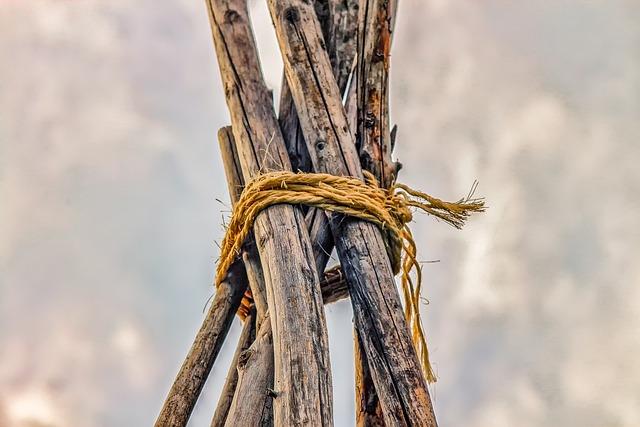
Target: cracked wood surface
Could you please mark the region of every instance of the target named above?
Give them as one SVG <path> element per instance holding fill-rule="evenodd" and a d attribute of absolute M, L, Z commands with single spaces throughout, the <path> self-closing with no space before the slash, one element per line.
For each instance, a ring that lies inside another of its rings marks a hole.
<path fill-rule="evenodd" d="M 275 373 L 273 385 L 278 397 L 274 401 L 274 422 L 278 425 L 332 425 L 332 395 L 327 333 L 318 275 L 308 232 L 300 209 L 287 205 L 277 205 L 264 210 L 256 219 L 254 232 L 267 287 L 267 299 L 273 335 Z M 214 41 L 238 154 L 245 182 L 262 172 L 290 169 L 290 164 L 268 91 L 263 80 L 245 1 L 235 0 L 210 0 L 207 2 Z"/>
<path fill-rule="evenodd" d="M 349 284 L 355 321 L 369 362 L 374 383 L 378 393 L 387 425 L 404 425 L 437 426 L 426 383 L 403 314 L 399 297 L 380 231 L 373 225 L 359 220 L 332 215 L 330 222 L 341 263 Z M 320 26 L 312 7 L 303 0 L 269 0 L 268 5 L 274 22 L 288 80 L 303 132 L 315 171 L 363 178 L 354 139 L 350 132 L 338 87 L 334 79 L 329 58 L 323 47 Z"/>

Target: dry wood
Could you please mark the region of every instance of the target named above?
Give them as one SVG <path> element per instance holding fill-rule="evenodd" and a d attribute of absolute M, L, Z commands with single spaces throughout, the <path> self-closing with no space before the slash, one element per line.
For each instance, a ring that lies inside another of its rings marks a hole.
<path fill-rule="evenodd" d="M 264 210 L 256 219 L 254 231 L 267 288 L 267 296 L 274 342 L 275 382 L 274 422 L 278 425 L 332 425 L 331 381 L 327 334 L 319 282 L 308 232 L 300 210 L 288 205 L 277 205 Z M 237 0 L 208 0 L 208 7 L 213 36 L 231 118 L 234 136 L 244 178 L 248 180 L 262 172 L 291 169 L 282 137 L 261 71 L 245 1 Z"/>
<path fill-rule="evenodd" d="M 401 164 L 391 161 L 391 134 L 389 110 L 389 76 L 390 50 L 397 6 L 397 0 L 363 0 L 363 6 L 360 10 L 358 31 L 357 90 L 357 129 L 356 145 L 359 151 L 362 168 L 372 172 L 379 180 L 382 186 L 389 187 L 395 180 Z"/>
<path fill-rule="evenodd" d="M 252 233 L 243 247 L 242 252 L 242 261 L 246 269 L 247 276 L 252 295 L 253 302 L 256 308 L 256 330 L 259 330 L 264 319 L 268 311 L 265 280 L 253 233 Z M 232 129 L 229 125 L 221 128 L 218 132 L 218 137 L 220 152 L 229 190 L 230 199 L 232 208 L 235 206 L 240 198 L 244 185 L 244 181 Z"/>
<path fill-rule="evenodd" d="M 243 353 L 238 360 L 232 362 L 230 374 L 236 380 L 231 394 L 231 398 L 225 412 L 219 415 L 217 410 L 211 423 L 212 427 L 226 424 L 231 426 L 242 425 L 247 427 L 272 424 L 272 402 L 266 391 L 273 387 L 273 347 L 271 337 L 271 328 L 266 297 L 266 286 L 262 269 L 254 238 L 253 232 L 242 249 L 242 259 L 246 269 L 253 300 L 256 308 L 256 329 L 263 334 L 267 331 L 269 338 L 256 339 L 251 346 L 251 352 Z M 231 126 L 219 129 L 218 137 L 222 160 L 227 179 L 232 207 L 236 205 L 244 187 L 244 180 Z M 248 368 L 242 369 L 242 380 L 239 381 L 241 371 L 239 361 Z"/>
<path fill-rule="evenodd" d="M 274 357 L 271 327 L 271 322 L 264 321 L 253 343 L 239 358 L 237 367 L 238 371 L 238 381 L 234 397 L 229 410 L 225 425 L 230 427 L 243 426 L 249 427 L 273 425 L 271 404 L 273 400 L 270 392 L 273 383 L 274 369 Z"/>
<path fill-rule="evenodd" d="M 236 385 L 238 381 L 238 370 L 237 372 L 238 361 L 241 355 L 251 344 L 255 338 L 255 311 L 245 318 L 242 331 L 223 387 L 211 424 L 212 427 L 218 427 L 223 426 L 227 417 L 234 395 L 236 389 Z"/>
<path fill-rule="evenodd" d="M 394 28 L 397 8 L 397 0 L 363 0 L 358 19 L 357 41 L 358 47 L 357 63 L 351 89 L 355 88 L 357 101 L 347 106 L 347 112 L 358 149 L 362 168 L 374 174 L 382 186 L 387 187 L 394 183 L 401 165 L 393 161 L 391 157 L 393 146 L 392 135 L 396 132 L 390 131 L 389 96 L 389 83 L 390 51 Z M 376 427 L 385 425 L 380 402 L 375 388 L 366 356 L 361 347 L 361 341 L 358 337 L 354 340 L 356 373 L 356 415 L 357 425 L 363 427 Z M 352 113 L 358 118 L 352 121 Z"/>
<path fill-rule="evenodd" d="M 266 357 L 266 352 L 272 351 L 272 340 L 266 338 L 254 344 L 243 370 L 243 380 L 238 386 L 234 397 L 234 401 L 243 403 L 233 405 L 234 409 L 227 418 L 229 425 L 257 425 L 251 423 L 256 413 L 262 413 L 263 418 L 259 425 L 269 425 L 272 421 L 271 407 L 272 399 L 266 392 L 272 385 L 273 375 L 266 375 L 267 370 L 273 372 L 273 358 Z M 233 206 L 238 201 L 239 194 L 244 186 L 244 182 L 240 172 L 239 162 L 235 148 L 231 127 L 223 127 L 218 133 L 221 153 L 230 193 L 235 194 L 231 197 Z M 324 305 L 340 300 L 349 296 L 346 282 L 339 268 L 334 268 L 324 273 L 321 285 Z M 328 252 L 320 246 L 328 244 L 322 240 L 326 234 L 330 236 L 330 232 L 323 232 L 313 218 L 307 215 L 307 223 L 311 223 L 311 237 L 314 242 L 314 253 L 318 270 L 324 269 L 328 258 Z M 263 334 L 270 334 L 272 329 L 268 328 Z M 255 393 L 260 389 L 264 393 Z M 251 410 L 252 414 L 246 414 L 246 412 Z M 263 408 L 261 411 L 255 408 Z"/>
<path fill-rule="evenodd" d="M 356 385 L 356 425 L 359 427 L 385 427 L 384 418 L 378 396 L 376 392 L 366 356 L 362 349 L 361 341 L 357 332 L 354 337 L 354 346 Z"/>
<path fill-rule="evenodd" d="M 349 283 L 355 322 L 363 342 L 363 347 L 369 360 L 373 379 L 381 402 L 387 425 L 408 425 L 435 426 L 436 422 L 427 388 L 402 310 L 390 265 L 380 231 L 373 225 L 359 220 L 332 215 L 330 222 L 341 263 Z M 315 172 L 362 177 L 358 156 L 328 57 L 322 46 L 320 27 L 312 7 L 303 0 L 268 0 L 284 62 L 285 70 Z"/>
<path fill-rule="evenodd" d="M 227 334 L 246 288 L 247 281 L 244 270 L 237 265 L 233 265 L 228 278 L 219 286 L 205 320 L 197 334 L 191 348 L 176 377 L 155 423 L 155 427 L 174 426 L 185 426 Z"/>

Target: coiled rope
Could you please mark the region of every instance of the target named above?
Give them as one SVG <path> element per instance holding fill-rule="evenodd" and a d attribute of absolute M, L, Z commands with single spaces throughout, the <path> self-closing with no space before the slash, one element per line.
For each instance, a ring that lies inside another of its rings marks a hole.
<path fill-rule="evenodd" d="M 408 224 L 413 218 L 412 207 L 428 213 L 459 229 L 471 213 L 484 211 L 484 200 L 473 197 L 476 183 L 467 197 L 456 202 L 446 202 L 402 184 L 395 183 L 389 189 L 381 188 L 373 175 L 365 171 L 365 181 L 355 178 L 316 173 L 271 172 L 258 176 L 246 185 L 239 200 L 234 209 L 221 246 L 221 252 L 216 274 L 215 282 L 218 286 L 224 279 L 229 268 L 239 254 L 243 244 L 252 229 L 256 217 L 263 209 L 279 204 L 305 205 L 348 216 L 356 217 L 375 224 L 382 230 L 388 255 L 395 275 L 401 272 L 401 284 L 405 306 L 405 317 L 411 329 L 413 341 L 428 381 L 433 383 L 436 379 L 430 364 L 426 341 L 421 322 L 419 308 L 422 277 L 422 269 L 417 257 L 417 248 Z"/>

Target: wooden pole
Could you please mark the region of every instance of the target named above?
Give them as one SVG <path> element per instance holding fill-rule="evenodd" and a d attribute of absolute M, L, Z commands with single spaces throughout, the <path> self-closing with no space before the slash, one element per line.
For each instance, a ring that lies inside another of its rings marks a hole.
<path fill-rule="evenodd" d="M 371 367 L 372 375 L 381 403 L 387 425 L 406 425 L 437 426 L 428 391 L 403 313 L 390 265 L 380 231 L 376 226 L 359 220 L 332 215 L 330 222 L 341 263 L 349 283 L 354 316 Z M 315 171 L 339 175 L 349 175 L 362 178 L 362 172 L 352 136 L 326 51 L 322 47 L 320 27 L 312 7 L 302 0 L 268 0 L 283 58 L 286 74 Z"/>
<path fill-rule="evenodd" d="M 247 350 L 255 338 L 255 319 L 255 310 L 245 318 L 242 331 L 221 393 L 211 424 L 212 427 L 216 427 L 223 426 L 227 417 L 235 392 L 238 379 L 237 368 L 239 359 L 245 350 Z"/>
<path fill-rule="evenodd" d="M 273 398 L 266 392 L 273 387 L 273 347 L 268 312 L 264 316 L 267 320 L 258 334 L 262 339 L 257 339 L 243 357 L 242 367 L 233 365 L 229 375 L 237 379 L 238 371 L 242 370 L 242 380 L 238 384 L 233 397 L 234 404 L 230 405 L 230 412 L 224 418 L 230 426 L 241 425 L 252 426 L 254 421 L 263 426 L 272 424 L 271 402 Z M 231 127 L 220 128 L 218 135 L 221 154 L 231 197 L 232 206 L 236 204 L 244 185 Z M 328 304 L 347 297 L 348 291 L 346 283 L 339 269 L 333 269 L 324 273 L 321 284 L 323 303 Z M 323 256 L 327 250 L 320 247 L 328 243 L 322 241 L 331 232 L 323 232 L 308 214 L 306 220 L 311 229 L 311 238 L 314 243 L 314 254 L 318 269 L 324 269 L 328 256 Z M 264 288 L 261 268 L 259 262 L 252 267 L 257 277 L 254 285 L 248 274 L 252 292 L 256 288 Z M 244 253 L 256 247 L 250 240 L 244 245 L 250 249 L 243 251 L 243 259 L 252 255 Z M 222 417 L 213 417 L 212 426 L 222 424 L 216 424 Z"/>
<path fill-rule="evenodd" d="M 318 275 L 307 229 L 300 210 L 289 205 L 277 205 L 264 210 L 255 220 L 254 231 L 265 279 L 274 343 L 275 378 L 274 385 L 277 395 L 274 404 L 274 422 L 278 425 L 332 425 L 332 395 L 327 333 Z M 262 172 L 290 169 L 290 164 L 268 91 L 263 80 L 245 1 L 237 0 L 207 0 L 214 41 L 232 123 L 233 132 L 244 178 L 248 180 Z"/>
<path fill-rule="evenodd" d="M 155 427 L 174 426 L 185 426 L 188 420 L 206 379 L 221 348 L 245 291 L 247 280 L 244 270 L 237 262 L 232 268 L 228 277 L 217 289 L 212 304 L 191 348 L 176 377 L 155 423 Z"/>

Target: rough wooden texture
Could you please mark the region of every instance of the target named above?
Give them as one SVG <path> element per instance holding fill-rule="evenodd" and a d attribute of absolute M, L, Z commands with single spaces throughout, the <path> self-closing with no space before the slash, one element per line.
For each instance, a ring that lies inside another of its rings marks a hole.
<path fill-rule="evenodd" d="M 193 344 L 172 386 L 155 423 L 156 427 L 173 426 L 185 426 L 227 334 L 246 288 L 247 281 L 243 268 L 232 267 L 227 280 L 220 284 L 216 291 L 213 301 L 204 322 L 197 334 Z M 236 284 L 245 283 L 244 287 Z M 233 280 L 233 285 L 229 282 Z"/>
<path fill-rule="evenodd" d="M 242 250 L 242 261 L 245 267 L 253 302 L 256 308 L 256 329 L 259 329 L 266 316 L 268 311 L 265 280 L 253 233 L 252 232 Z M 227 180 L 232 208 L 235 206 L 240 198 L 245 182 L 243 177 L 235 142 L 233 135 L 231 126 L 226 126 L 221 128 L 218 132 L 218 139 L 223 166 Z"/>
<path fill-rule="evenodd" d="M 329 54 L 336 80 L 341 93 L 345 92 L 356 53 L 356 33 L 358 22 L 358 0 L 315 0 L 314 5 L 315 11 L 321 25 L 324 43 Z M 284 75 L 279 106 L 279 120 L 292 165 L 293 170 L 312 171 L 312 165 L 300 127 L 290 89 Z"/>
<path fill-rule="evenodd" d="M 366 356 L 362 349 L 361 341 L 356 330 L 354 338 L 354 346 L 356 385 L 356 425 L 359 427 L 381 427 L 385 426 L 384 418 L 378 396 L 376 392 Z"/>
<path fill-rule="evenodd" d="M 238 371 L 238 380 L 235 394 L 229 410 L 225 425 L 229 427 L 244 426 L 249 427 L 267 425 L 272 425 L 271 410 L 272 397 L 268 395 L 273 383 L 273 373 L 274 359 L 272 335 L 270 322 L 265 321 L 258 332 L 253 343 L 239 358 L 237 367 Z"/>
<path fill-rule="evenodd" d="M 277 205 L 264 210 L 256 219 L 254 231 L 267 288 L 267 299 L 273 334 L 275 370 L 274 388 L 277 394 L 274 404 L 274 422 L 278 425 L 332 425 L 332 395 L 327 333 L 318 275 L 307 229 L 300 210 L 288 205 Z M 261 71 L 245 2 L 240 0 L 208 0 L 208 6 L 211 25 L 228 107 L 230 111 L 234 137 L 245 182 L 262 172 L 291 169 L 280 130 Z"/>
<path fill-rule="evenodd" d="M 242 259 L 247 271 L 247 277 L 256 309 L 256 330 L 269 334 L 268 339 L 261 339 L 253 342 L 251 352 L 243 355 L 232 364 L 230 375 L 235 375 L 236 383 L 225 416 L 216 418 L 218 411 L 213 415 L 212 426 L 217 425 L 241 425 L 249 427 L 260 425 L 268 426 L 272 424 L 272 398 L 267 394 L 267 390 L 273 387 L 273 350 L 264 276 L 254 239 L 253 232 L 243 246 Z M 220 128 L 218 137 L 222 160 L 228 184 L 232 207 L 236 205 L 244 187 L 244 180 L 231 126 Z M 240 367 L 239 360 L 243 361 L 242 366 L 249 366 L 242 370 L 242 381 L 238 382 Z M 251 359 L 250 364 L 246 359 Z"/>
<path fill-rule="evenodd" d="M 373 378 L 381 403 L 387 425 L 406 425 L 435 426 L 436 422 L 427 388 L 402 310 L 400 301 L 380 230 L 373 225 L 359 220 L 332 215 L 330 222 L 341 263 L 349 284 L 356 326 L 362 338 L 363 349 L 367 354 Z M 320 27 L 312 7 L 303 0 L 269 0 L 269 6 L 283 58 L 286 74 L 315 171 L 339 175 L 349 175 L 362 178 L 362 172 L 337 85 L 333 76 L 329 59 L 323 47 Z"/>
<path fill-rule="evenodd" d="M 224 426 L 235 392 L 238 379 L 238 372 L 237 368 L 239 359 L 241 355 L 251 344 L 254 340 L 255 336 L 255 313 L 251 313 L 244 321 L 243 328 L 232 360 L 229 369 L 211 424 L 212 427 L 219 427 Z"/>
<path fill-rule="evenodd" d="M 390 52 L 397 8 L 397 0 L 363 0 L 358 19 L 357 38 L 358 50 L 357 61 L 351 89 L 355 89 L 357 101 L 347 105 L 347 113 L 356 141 L 362 168 L 374 174 L 382 186 L 387 187 L 394 183 L 401 165 L 392 160 L 393 143 L 392 138 L 396 131 L 390 131 L 389 96 L 389 82 Z M 385 425 L 380 402 L 373 381 L 365 353 L 361 349 L 361 339 L 354 339 L 356 374 L 356 415 L 357 425 L 363 427 L 376 427 Z"/>
<path fill-rule="evenodd" d="M 357 41 L 358 45 L 357 76 L 357 129 L 356 142 L 362 167 L 372 172 L 379 180 L 382 186 L 388 187 L 395 181 L 400 165 L 391 160 L 391 134 L 389 110 L 389 71 L 391 43 L 397 5 L 397 0 L 364 0 L 360 9 Z"/>

